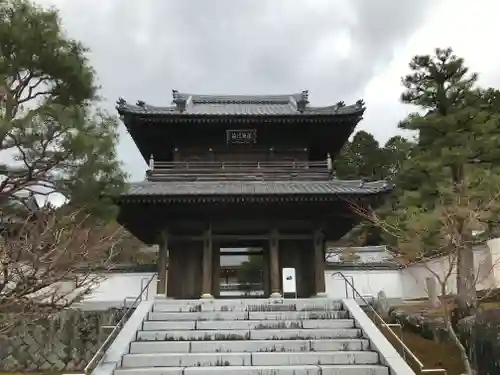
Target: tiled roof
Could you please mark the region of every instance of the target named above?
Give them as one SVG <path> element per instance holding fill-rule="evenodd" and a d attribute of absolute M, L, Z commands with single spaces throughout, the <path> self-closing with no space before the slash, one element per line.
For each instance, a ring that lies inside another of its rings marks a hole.
<path fill-rule="evenodd" d="M 185 196 L 250 195 L 324 195 L 375 194 L 390 191 L 393 186 L 385 181 L 366 182 L 358 181 L 331 180 L 333 181 L 306 181 L 296 182 L 276 181 L 258 182 L 236 181 L 178 182 L 171 181 L 165 182 L 153 182 L 147 181 L 129 184 L 128 189 L 123 195 L 128 196 Z"/>
<path fill-rule="evenodd" d="M 348 263 L 344 262 L 340 263 L 331 263 L 327 262 L 325 266 L 329 270 L 335 271 L 350 270 L 396 270 L 404 268 L 404 265 L 397 262 L 384 262 L 362 263 Z"/>
<path fill-rule="evenodd" d="M 153 106 L 140 101 L 133 105 L 120 98 L 117 103 L 117 109 L 120 114 L 157 115 L 163 116 L 168 115 L 246 115 L 250 116 L 267 115 L 281 116 L 286 115 L 362 115 L 364 111 L 364 103 L 360 100 L 355 104 L 347 106 L 340 102 L 334 105 L 319 107 L 308 106 L 308 95 L 307 91 L 298 94 L 276 95 L 204 95 L 180 93 L 174 90 L 173 95 L 174 106 Z"/>

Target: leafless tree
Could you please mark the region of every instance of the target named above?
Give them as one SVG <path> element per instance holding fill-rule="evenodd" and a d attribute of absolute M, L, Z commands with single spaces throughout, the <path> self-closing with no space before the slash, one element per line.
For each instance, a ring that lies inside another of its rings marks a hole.
<path fill-rule="evenodd" d="M 30 214 L 21 221 L 4 225 L 0 242 L 0 315 L 0 333 L 6 333 L 27 316 L 40 318 L 69 306 L 90 291 L 100 279 L 95 270 L 112 267 L 116 245 L 119 241 L 123 231 L 119 226 L 97 223 L 82 210 L 65 206 L 59 209 L 43 208 Z M 0 212 L 0 217 L 6 216 Z"/>
<path fill-rule="evenodd" d="M 466 348 L 462 344 L 452 323 L 453 317 L 453 306 L 448 301 L 453 291 L 449 290 L 450 280 L 453 276 L 458 277 L 458 260 L 464 250 L 468 251 L 485 239 L 474 233 L 476 228 L 480 227 L 481 219 L 490 216 L 497 202 L 498 195 L 494 194 L 492 199 L 479 204 L 471 199 L 461 199 L 465 197 L 456 197 L 454 204 L 444 204 L 430 211 L 416 213 L 405 216 L 404 220 L 384 220 L 371 208 L 352 202 L 348 202 L 353 212 L 360 217 L 371 222 L 393 238 L 396 244 L 395 254 L 399 262 L 406 265 L 417 261 L 429 272 L 429 276 L 435 278 L 438 284 L 441 303 L 439 303 L 447 333 L 454 344 L 459 350 L 466 374 L 470 375 L 474 374 Z M 474 285 L 474 292 L 478 284 L 484 282 L 485 278 L 489 277 L 499 262 L 495 261 L 491 265 L 477 264 L 474 268 L 476 285 Z M 430 260 L 439 256 L 442 260 L 443 267 L 430 267 Z M 461 232 L 456 230 L 458 220 L 462 226 Z M 429 255 L 429 247 L 433 245 L 432 255 Z"/>

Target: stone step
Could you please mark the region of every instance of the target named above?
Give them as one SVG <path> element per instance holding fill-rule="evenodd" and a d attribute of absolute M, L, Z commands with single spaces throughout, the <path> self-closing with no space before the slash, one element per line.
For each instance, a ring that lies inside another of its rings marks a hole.
<path fill-rule="evenodd" d="M 369 351 L 328 351 L 326 352 L 297 352 L 293 353 L 285 352 L 230 353 L 158 353 L 136 354 L 126 354 L 123 358 L 122 363 L 122 367 L 127 368 L 150 367 L 177 367 L 242 366 L 270 366 L 293 365 L 328 365 L 351 364 L 377 364 L 379 361 L 378 353 Z"/>
<path fill-rule="evenodd" d="M 318 319 L 345 319 L 349 318 L 348 311 L 344 310 L 334 310 L 332 311 L 297 311 L 275 312 L 249 312 L 249 320 L 298 320 L 311 319 L 309 320 Z"/>
<path fill-rule="evenodd" d="M 295 366 L 240 366 L 218 367 L 162 367 L 146 368 L 116 369 L 114 375 L 234 375 L 331 375 L 389 375 L 389 370 L 386 366 L 374 365 L 304 365 L 302 366 L 299 365 Z"/>
<path fill-rule="evenodd" d="M 356 351 L 369 350 L 370 346 L 369 341 L 365 339 L 334 339 L 330 340 L 262 340 L 240 341 L 164 341 L 160 342 L 152 341 L 140 341 L 132 342 L 130 348 L 130 354 L 149 353 L 206 353 L 217 352 L 221 353 L 228 352 L 306 352 L 311 351 L 315 352 L 330 351 Z"/>
<path fill-rule="evenodd" d="M 349 317 L 347 310 L 335 310 L 333 311 L 293 311 L 271 312 L 249 312 L 245 311 L 233 312 L 205 311 L 199 312 L 150 312 L 148 316 L 148 320 L 159 321 L 209 321 L 232 320 L 290 320 L 313 319 L 344 319 Z"/>
<path fill-rule="evenodd" d="M 329 311 L 342 309 L 342 302 L 325 299 L 310 299 L 308 300 L 268 300 L 230 301 L 220 300 L 202 301 L 204 300 L 181 302 L 175 303 L 168 300 L 164 301 L 156 301 L 153 307 L 153 312 L 197 312 L 210 311 L 231 312 L 248 311 L 252 312 L 283 311 Z"/>
<path fill-rule="evenodd" d="M 249 313 L 244 311 L 240 312 L 223 312 L 205 311 L 200 312 L 150 312 L 148 316 L 148 321 L 209 321 L 232 320 L 245 320 L 249 318 Z"/>
<path fill-rule="evenodd" d="M 264 298 L 230 298 L 198 299 L 180 299 L 166 298 L 163 296 L 157 295 L 155 298 L 155 303 L 169 304 L 174 305 L 182 305 L 211 304 L 217 304 L 228 305 L 226 304 L 239 305 L 257 304 L 268 303 L 277 304 L 284 303 L 309 304 L 338 302 L 342 299 L 335 299 L 327 297 L 317 298 L 270 298 L 272 297 Z"/>
<path fill-rule="evenodd" d="M 244 340 L 257 340 L 306 339 L 325 339 L 348 338 L 361 338 L 361 330 L 356 328 L 340 328 L 338 329 L 292 329 L 288 330 L 278 329 L 235 330 L 178 330 L 172 331 L 168 330 L 160 331 L 138 331 L 137 336 L 137 341 L 213 341 Z"/>
<path fill-rule="evenodd" d="M 345 319 L 323 320 L 318 319 L 316 320 L 263 320 L 235 320 L 213 321 L 145 321 L 143 324 L 143 330 L 159 331 L 166 330 L 228 330 L 273 329 L 327 329 L 350 328 L 354 328 L 354 320 L 350 319 Z"/>

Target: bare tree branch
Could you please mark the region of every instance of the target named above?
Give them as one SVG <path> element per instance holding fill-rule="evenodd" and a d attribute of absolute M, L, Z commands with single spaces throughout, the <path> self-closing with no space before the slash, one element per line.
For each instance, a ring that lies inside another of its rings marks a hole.
<path fill-rule="evenodd" d="M 424 210 L 418 211 L 414 214 L 406 212 L 404 224 L 398 220 L 391 221 L 381 218 L 374 210 L 361 206 L 358 202 L 347 201 L 352 211 L 362 219 L 368 221 L 396 239 L 400 262 L 419 262 L 439 284 L 441 296 L 441 312 L 443 316 L 446 329 L 450 338 L 460 352 L 461 358 L 468 374 L 472 374 L 471 365 L 465 348 L 459 340 L 452 322 L 452 317 L 457 305 L 455 297 L 455 308 L 451 310 L 448 301 L 444 298 L 450 294 L 448 288 L 450 279 L 453 275 L 460 276 L 459 262 L 464 253 L 469 252 L 473 255 L 473 247 L 479 242 L 473 232 L 483 216 L 488 216 L 498 207 L 500 192 L 497 186 L 496 191 L 492 192 L 488 199 L 477 199 L 474 195 L 474 190 L 460 189 L 460 194 L 453 194 L 451 201 L 442 196 L 441 205 L 432 210 Z M 476 291 L 478 284 L 484 279 L 491 275 L 499 260 L 481 271 L 480 265 L 468 264 L 472 269 L 467 272 L 474 272 L 474 284 L 472 288 Z M 432 267 L 429 260 L 440 256 L 444 265 L 439 270 Z M 429 256 L 429 246 L 435 247 L 433 256 Z M 432 241 L 428 240 L 429 234 L 436 234 Z M 492 287 L 483 285 L 486 289 L 491 291 Z"/>
<path fill-rule="evenodd" d="M 106 225 L 94 222 L 90 216 L 85 214 L 83 210 L 76 210 L 66 206 L 56 211 L 47 209 L 38 211 L 26 217 L 24 221 L 9 228 L 0 247 L 0 313 L 16 312 L 19 320 L 25 315 L 39 312 L 52 313 L 70 305 L 90 291 L 101 278 L 96 273 L 97 269 L 113 267 L 112 249 L 115 244 L 120 241 L 124 233 L 121 227 L 114 225 Z M 0 334 L 11 328 L 18 323 L 10 321 L 0 322 Z"/>

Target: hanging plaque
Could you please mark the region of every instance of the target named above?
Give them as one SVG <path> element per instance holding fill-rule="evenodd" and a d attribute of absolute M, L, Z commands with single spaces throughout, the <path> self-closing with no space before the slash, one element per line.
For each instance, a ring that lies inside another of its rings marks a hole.
<path fill-rule="evenodd" d="M 226 134 L 226 138 L 227 144 L 247 144 L 256 143 L 256 129 L 239 129 L 235 130 L 227 130 Z"/>

